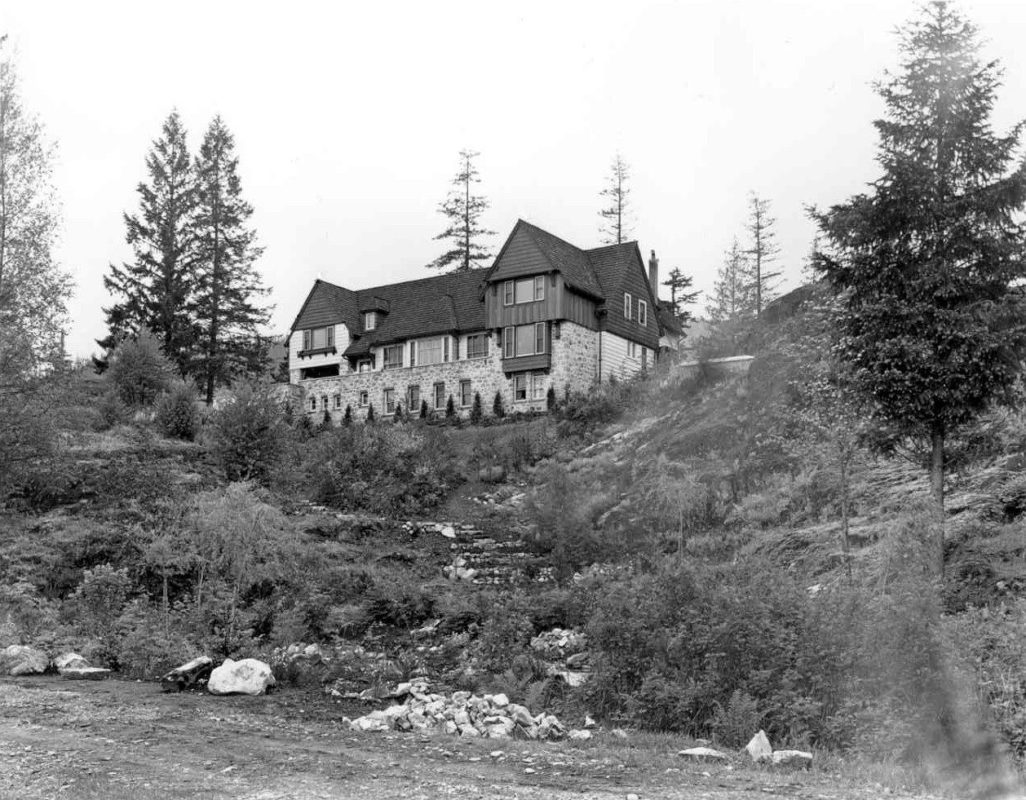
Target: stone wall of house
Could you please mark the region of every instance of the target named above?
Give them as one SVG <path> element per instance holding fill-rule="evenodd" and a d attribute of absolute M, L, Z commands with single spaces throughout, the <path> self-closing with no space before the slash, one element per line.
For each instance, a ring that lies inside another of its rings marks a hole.
<path fill-rule="evenodd" d="M 484 415 L 491 415 L 496 391 L 501 392 L 506 413 L 546 410 L 545 393 L 551 384 L 561 397 L 567 386 L 576 391 L 585 391 L 596 379 L 598 358 L 598 333 L 565 321 L 561 323 L 560 338 L 552 340 L 552 366 L 538 399 L 513 402 L 513 380 L 503 373 L 501 354 L 496 335 L 491 336 L 488 356 L 480 359 L 465 359 L 439 364 L 359 373 L 350 372 L 341 376 L 301 381 L 304 397 L 303 408 L 318 422 L 326 408 L 335 423 L 340 423 L 347 405 L 351 407 L 355 420 L 365 420 L 370 404 L 374 407 L 376 418 L 384 417 L 384 393 L 387 388 L 395 389 L 397 402 L 408 412 L 408 392 L 411 385 L 420 386 L 420 399 L 428 402 L 429 408 L 442 415 L 446 405 L 434 410 L 434 384 L 444 383 L 445 400 L 451 394 L 461 417 L 469 416 L 470 406 L 460 407 L 460 380 L 471 380 L 471 401 L 474 393 L 480 393 Z M 360 405 L 362 392 L 367 392 L 367 405 Z M 411 410 L 419 415 L 419 407 Z"/>

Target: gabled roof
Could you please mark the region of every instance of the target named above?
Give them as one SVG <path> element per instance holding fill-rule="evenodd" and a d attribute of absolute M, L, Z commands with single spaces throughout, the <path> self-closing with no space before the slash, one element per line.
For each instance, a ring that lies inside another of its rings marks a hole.
<path fill-rule="evenodd" d="M 308 294 L 290 329 L 290 333 L 300 328 L 318 327 L 345 322 L 357 316 L 356 303 L 356 293 L 318 278 Z"/>
<path fill-rule="evenodd" d="M 491 280 L 502 264 L 504 255 L 518 238 L 525 238 L 535 247 L 549 269 L 561 273 L 567 284 L 577 290 L 597 299 L 603 299 L 602 289 L 597 280 L 585 251 L 546 231 L 522 219 L 519 219 L 487 273 L 486 280 Z"/>
<path fill-rule="evenodd" d="M 356 291 L 352 293 L 356 298 L 355 308 L 382 308 L 379 300 L 387 304 L 387 313 L 379 313 L 375 330 L 363 332 L 362 319 L 357 315 L 345 320 L 353 340 L 345 352 L 346 357 L 369 354 L 371 347 L 426 336 L 480 330 L 485 328 L 485 307 L 480 298 L 480 290 L 485 270 L 478 269 L 440 275 Z"/>

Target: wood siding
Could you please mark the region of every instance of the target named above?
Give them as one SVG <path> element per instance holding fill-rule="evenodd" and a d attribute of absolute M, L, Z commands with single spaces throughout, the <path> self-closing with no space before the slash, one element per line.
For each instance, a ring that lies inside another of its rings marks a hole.
<path fill-rule="evenodd" d="M 597 305 L 592 299 L 584 297 L 571 289 L 564 289 L 561 303 L 560 318 L 571 321 L 592 330 L 599 330 L 599 323 L 596 314 Z M 562 284 L 561 276 L 558 281 Z"/>
<path fill-rule="evenodd" d="M 624 338 L 638 342 L 654 350 L 659 348 L 659 335 L 654 296 L 649 286 L 647 272 L 638 255 L 631 258 L 625 274 L 619 286 L 613 291 L 607 288 L 608 295 L 606 302 L 608 312 L 605 318 L 603 329 Z M 641 326 L 638 322 L 638 299 L 645 301 L 648 306 L 646 326 Z M 631 293 L 632 319 L 624 319 L 624 293 Z"/>
<path fill-rule="evenodd" d="M 490 280 L 497 281 L 551 271 L 552 266 L 528 234 L 521 228 L 509 242 L 500 255 L 500 260 L 495 269 L 489 277 Z"/>

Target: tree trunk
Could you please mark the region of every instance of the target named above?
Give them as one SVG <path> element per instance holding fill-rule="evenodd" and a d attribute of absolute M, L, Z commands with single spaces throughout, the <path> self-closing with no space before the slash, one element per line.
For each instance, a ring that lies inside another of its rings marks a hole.
<path fill-rule="evenodd" d="M 849 586 L 853 584 L 849 533 L 849 495 L 848 464 L 846 456 L 842 456 L 840 464 L 840 471 L 842 495 L 842 506 L 841 510 L 842 526 L 842 547 Z"/>
<path fill-rule="evenodd" d="M 931 447 L 930 480 L 931 490 L 938 516 L 934 557 L 935 561 L 935 571 L 938 577 L 942 578 L 944 571 L 944 437 L 943 428 L 936 426 L 931 435 Z"/>

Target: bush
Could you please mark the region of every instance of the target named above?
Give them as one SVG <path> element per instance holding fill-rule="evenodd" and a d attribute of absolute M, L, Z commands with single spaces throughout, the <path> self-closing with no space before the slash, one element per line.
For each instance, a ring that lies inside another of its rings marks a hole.
<path fill-rule="evenodd" d="M 199 425 L 199 415 L 196 405 L 195 391 L 184 381 L 176 381 L 169 390 L 158 398 L 155 409 L 157 426 L 165 436 L 191 441 L 195 438 Z"/>
<path fill-rule="evenodd" d="M 120 649 L 120 640 L 118 620 L 127 602 L 132 585 L 125 568 L 115 569 L 107 563 L 84 572 L 81 583 L 68 600 L 65 609 L 80 634 L 93 639 L 96 643 L 91 657 L 99 660 L 105 665 L 115 668 L 119 665 Z"/>
<path fill-rule="evenodd" d="M 445 418 L 448 420 L 453 420 L 456 416 L 456 409 L 453 395 L 450 394 L 447 401 L 445 411 Z"/>
<path fill-rule="evenodd" d="M 263 382 L 244 382 L 236 385 L 231 398 L 215 411 L 211 419 L 214 452 L 230 481 L 253 480 L 267 483 L 273 469 L 277 467 L 287 445 L 288 430 L 282 409 L 273 393 L 273 385 Z"/>
<path fill-rule="evenodd" d="M 352 426 L 353 416 L 352 409 L 351 405 L 347 404 L 344 413 L 342 421 L 343 426 L 348 427 Z"/>
<path fill-rule="evenodd" d="M 505 415 L 505 409 L 503 399 L 500 391 L 496 391 L 495 397 L 493 401 L 492 412 L 494 417 L 501 420 Z"/>
<path fill-rule="evenodd" d="M 120 400 L 128 406 L 135 407 L 152 404 L 160 394 L 170 388 L 176 371 L 161 350 L 156 338 L 147 331 L 143 331 L 134 339 L 127 339 L 117 346 L 111 357 L 107 377 Z"/>
<path fill-rule="evenodd" d="M 121 399 L 117 391 L 112 388 L 101 396 L 98 406 L 99 420 L 99 429 L 108 430 L 114 426 L 127 423 L 131 420 L 132 413 L 130 409 Z"/>
<path fill-rule="evenodd" d="M 366 416 L 366 423 L 374 423 L 376 418 L 373 403 L 369 404 Z"/>
<path fill-rule="evenodd" d="M 480 424 L 483 418 L 483 413 L 481 397 L 479 392 L 475 392 L 473 402 L 469 416 L 469 421 L 473 424 Z"/>

